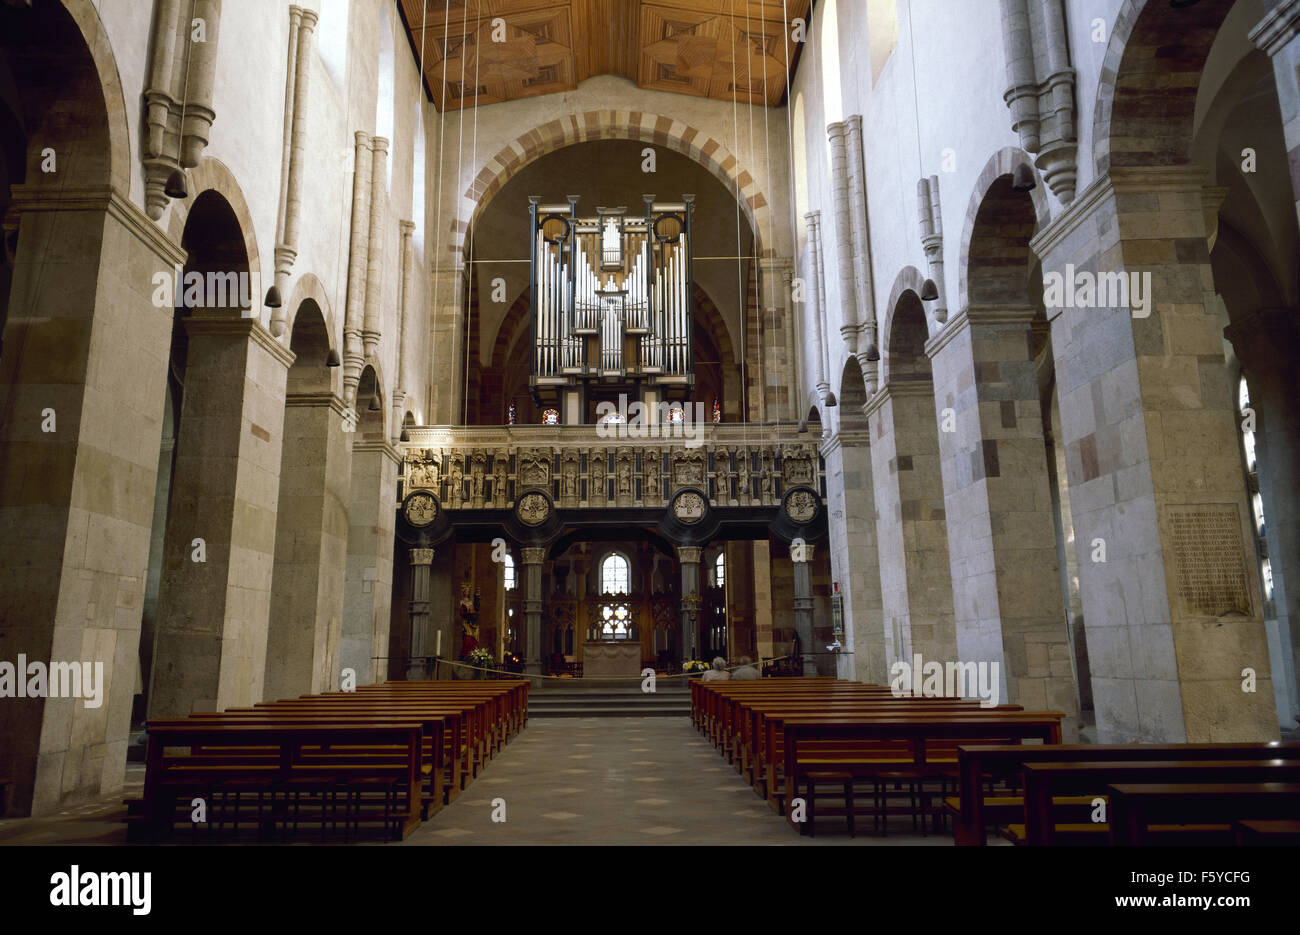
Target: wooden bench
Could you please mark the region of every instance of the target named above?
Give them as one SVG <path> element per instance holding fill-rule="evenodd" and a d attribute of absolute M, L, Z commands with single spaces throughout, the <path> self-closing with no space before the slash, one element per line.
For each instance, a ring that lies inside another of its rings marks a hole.
<path fill-rule="evenodd" d="M 1023 822 L 1024 811 L 1023 796 L 1001 795 L 992 804 L 985 794 L 985 783 L 1020 779 L 1024 764 L 1038 762 L 1077 762 L 1098 761 L 1127 762 L 1157 760 L 1235 760 L 1300 759 L 1300 742 L 1281 743 L 1122 744 L 1024 745 L 960 745 L 958 753 L 958 797 L 945 800 L 945 807 L 954 817 L 954 841 L 961 846 L 981 846 L 987 844 L 987 825 Z"/>
<path fill-rule="evenodd" d="M 789 820 L 789 809 L 781 806 L 797 796 L 806 771 L 834 770 L 851 772 L 856 779 L 879 779 L 895 774 L 921 778 L 952 769 L 949 759 L 937 762 L 927 761 L 927 750 L 954 751 L 957 741 L 996 738 L 1012 741 L 1036 740 L 1059 742 L 1061 712 L 948 712 L 902 715 L 840 715 L 769 717 L 767 721 L 768 747 L 775 747 L 775 733 L 780 730 L 783 740 L 781 777 L 772 768 L 768 772 L 768 801 L 780 814 L 783 810 Z M 911 754 L 910 758 L 899 757 L 900 741 Z M 878 815 L 881 802 L 875 801 L 869 813 Z M 781 799 L 776 798 L 778 781 L 785 791 Z"/>
<path fill-rule="evenodd" d="M 1118 783 L 1108 786 L 1111 844 L 1134 846 L 1147 844 L 1154 825 L 1215 823 L 1254 819 L 1289 820 L 1300 818 L 1300 782 L 1215 782 L 1211 783 Z"/>
<path fill-rule="evenodd" d="M 1024 764 L 1024 843 L 1041 846 L 1059 843 L 1053 796 L 1063 794 L 1092 794 L 1103 797 L 1107 785 L 1115 783 L 1193 784 L 1211 782 L 1300 782 L 1300 760 L 1265 760 L 1178 760 L 1123 762 L 1107 761 L 1075 762 L 1037 762 Z M 1089 831 L 1072 833 L 1099 835 L 1104 843 L 1109 824 L 1088 822 L 1085 826 Z M 1215 830 L 1226 835 L 1230 828 L 1225 825 Z M 1113 807 L 1109 818 L 1114 822 Z"/>
<path fill-rule="evenodd" d="M 1239 846 L 1293 846 L 1300 845 L 1300 820 L 1241 820 L 1233 822 L 1234 843 Z"/>
<path fill-rule="evenodd" d="M 355 726 L 391 721 L 395 717 L 416 719 L 420 721 L 423 737 L 421 759 L 421 773 L 427 783 L 421 802 L 421 816 L 426 819 L 439 811 L 448 798 L 448 785 L 456 774 L 445 765 L 448 759 L 445 739 L 448 721 L 455 722 L 455 717 L 420 712 L 388 711 L 369 714 L 358 711 L 305 712 L 285 712 L 272 708 L 232 709 L 219 713 L 195 713 L 190 719 L 225 724 L 250 724 L 257 723 L 291 725 L 312 724 Z M 339 758 L 352 755 L 354 748 L 334 746 L 318 755 Z M 179 727 L 182 722 L 160 722 Z"/>
<path fill-rule="evenodd" d="M 420 824 L 422 733 L 420 721 L 394 719 L 387 721 L 369 721 L 360 725 L 225 723 L 195 719 L 180 723 L 150 723 L 146 728 L 149 739 L 146 761 L 143 820 L 152 836 L 175 821 L 175 797 L 196 791 L 249 790 L 278 792 L 293 789 L 296 780 L 311 779 L 340 784 L 364 778 L 395 786 L 404 809 L 392 817 L 402 838 Z M 336 760 L 322 759 L 312 753 L 339 746 L 353 748 L 347 757 Z M 167 749 L 180 747 L 210 751 L 187 755 L 167 755 Z M 392 756 L 392 748 L 402 751 L 400 757 Z M 232 751 L 224 756 L 219 752 L 222 747 Z"/>

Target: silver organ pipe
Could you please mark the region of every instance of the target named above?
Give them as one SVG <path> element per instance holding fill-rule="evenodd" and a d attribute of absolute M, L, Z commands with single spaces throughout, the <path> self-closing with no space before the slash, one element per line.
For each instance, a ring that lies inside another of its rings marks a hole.
<path fill-rule="evenodd" d="M 627 216 L 624 209 L 599 209 L 599 217 L 579 218 L 574 197 L 569 206 L 541 203 L 540 197 L 530 198 L 534 226 L 532 295 L 535 375 L 551 386 L 562 385 L 573 378 L 607 374 L 671 377 L 673 383 L 689 382 L 691 366 L 690 215 L 692 195 L 677 204 L 659 204 L 647 195 L 645 218 Z M 661 223 L 680 226 L 676 238 L 660 239 Z M 625 359 L 628 338 L 634 337 L 632 358 Z"/>

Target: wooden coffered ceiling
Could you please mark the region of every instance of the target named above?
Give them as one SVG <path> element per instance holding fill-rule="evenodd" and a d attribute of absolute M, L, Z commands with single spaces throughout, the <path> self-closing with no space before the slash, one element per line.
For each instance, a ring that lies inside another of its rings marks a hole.
<path fill-rule="evenodd" d="M 449 110 L 570 90 L 587 78 L 602 74 L 621 75 L 644 88 L 745 103 L 778 105 L 785 96 L 787 56 L 792 76 L 803 43 L 786 42 L 786 19 L 807 18 L 810 0 L 399 0 L 416 60 L 423 56 L 425 85 L 435 106 Z M 505 21 L 505 42 L 493 41 L 494 30 L 500 38 L 498 17 Z"/>

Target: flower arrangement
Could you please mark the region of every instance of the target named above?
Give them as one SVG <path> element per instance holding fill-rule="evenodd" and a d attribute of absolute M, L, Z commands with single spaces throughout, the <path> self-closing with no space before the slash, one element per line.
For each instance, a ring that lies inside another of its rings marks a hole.
<path fill-rule="evenodd" d="M 464 659 L 468 664 L 476 668 L 485 669 L 492 669 L 495 665 L 495 661 L 490 650 L 484 647 L 480 646 L 471 651 Z"/>
<path fill-rule="evenodd" d="M 683 672 L 690 674 L 702 673 L 709 670 L 710 664 L 700 660 L 689 660 L 683 664 Z"/>

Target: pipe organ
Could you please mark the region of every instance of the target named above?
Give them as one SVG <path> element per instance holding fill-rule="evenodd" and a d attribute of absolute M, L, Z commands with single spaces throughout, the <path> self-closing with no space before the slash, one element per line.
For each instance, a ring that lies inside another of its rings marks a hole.
<path fill-rule="evenodd" d="M 530 362 L 530 384 L 539 401 L 582 391 L 593 383 L 623 387 L 661 385 L 685 388 L 693 385 L 691 281 L 691 218 L 694 196 L 685 194 L 679 203 L 659 203 L 646 194 L 644 216 L 629 215 L 626 208 L 597 207 L 595 216 L 579 217 L 577 196 L 568 196 L 568 205 L 542 204 L 539 196 L 530 197 L 531 240 L 530 299 L 533 351 Z"/>

